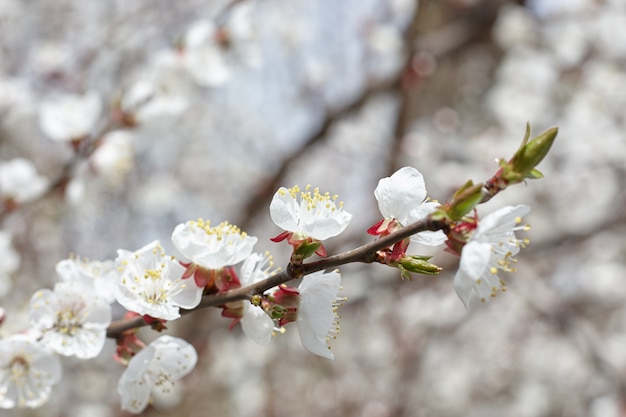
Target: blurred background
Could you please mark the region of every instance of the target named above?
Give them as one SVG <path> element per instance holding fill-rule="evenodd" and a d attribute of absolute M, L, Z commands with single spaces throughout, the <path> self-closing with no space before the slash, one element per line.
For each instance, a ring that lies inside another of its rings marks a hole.
<path fill-rule="evenodd" d="M 379 179 L 408 164 L 423 172 L 430 197 L 444 201 L 466 180 L 482 181 L 496 172 L 495 158 L 512 156 L 523 137 L 527 121 L 536 133 L 554 125 L 560 128 L 553 150 L 539 167 L 546 178 L 510 188 L 479 209 L 481 215 L 508 204 L 530 204 L 530 245 L 520 253 L 516 273 L 503 276 L 510 290 L 487 303 L 464 308 L 452 285 L 459 260 L 438 248 L 412 247 L 446 269 L 439 275 L 402 282 L 397 271 L 378 265 L 346 265 L 342 269 L 341 335 L 332 344 L 334 362 L 307 353 L 291 327 L 267 348 L 251 343 L 214 309 L 194 313 L 170 324 L 168 332 L 190 340 L 200 353 L 199 365 L 167 396 L 158 396 L 145 416 L 310 416 L 626 417 L 626 192 L 626 2 L 619 0 L 319 0 L 41 1 L 0 0 L 0 303 L 5 315 L 0 331 L 3 337 L 28 328 L 27 307 L 32 292 L 56 283 L 55 263 L 73 254 L 93 260 L 114 259 L 118 248 L 134 250 L 157 238 L 173 254 L 170 235 L 176 224 L 201 217 L 217 223 L 228 220 L 260 239 L 255 251 L 271 250 L 278 266 L 287 265 L 288 246 L 268 241 L 281 231 L 269 219 L 268 204 L 277 187 L 309 184 L 338 195 L 355 218 L 345 233 L 325 244 L 331 255 L 372 240 L 364 231 L 380 219 L 373 191 Z M 37 410 L 8 410 L 4 416 L 123 416 L 115 388 L 122 368 L 111 360 L 115 345 L 110 340 L 100 358 L 86 362 L 63 358 L 64 377 L 48 403 Z"/>

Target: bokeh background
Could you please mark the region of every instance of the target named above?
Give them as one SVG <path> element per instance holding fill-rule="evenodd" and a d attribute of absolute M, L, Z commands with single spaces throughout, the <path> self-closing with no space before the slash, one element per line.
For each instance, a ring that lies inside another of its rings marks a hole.
<path fill-rule="evenodd" d="M 310 184 L 339 195 L 355 218 L 346 232 L 325 245 L 331 254 L 371 241 L 365 230 L 380 218 L 373 193 L 377 180 L 408 164 L 423 172 L 431 198 L 446 200 L 467 179 L 484 180 L 496 170 L 495 157 L 510 157 L 523 137 L 526 121 L 536 133 L 554 125 L 561 129 L 552 151 L 539 167 L 546 178 L 511 188 L 479 209 L 483 214 L 508 204 L 530 204 L 530 244 L 518 257 L 517 272 L 504 277 L 510 290 L 487 303 L 463 308 L 451 284 L 459 260 L 437 249 L 413 248 L 445 268 L 441 275 L 402 282 L 397 271 L 378 265 L 348 265 L 341 268 L 344 302 L 340 336 L 333 342 L 334 362 L 315 357 L 303 349 L 293 328 L 264 348 L 251 343 L 213 308 L 172 322 L 168 332 L 193 342 L 201 357 L 198 367 L 169 396 L 157 397 L 145 416 L 307 416 L 626 417 L 626 91 L 626 2 L 620 0 L 323 0 L 158 1 L 0 0 L 0 165 L 19 157 L 31 160 L 45 185 L 22 205 L 11 201 L 11 175 L 0 183 L 0 305 L 5 309 L 2 337 L 27 328 L 27 304 L 34 290 L 55 285 L 55 263 L 71 254 L 95 260 L 113 259 L 118 248 L 134 250 L 157 238 L 173 253 L 169 237 L 176 224 L 192 219 L 229 220 L 260 239 L 256 251 L 271 250 L 277 265 L 286 265 L 288 248 L 268 241 L 280 231 L 269 221 L 268 202 L 277 187 Z M 115 344 L 110 340 L 100 358 L 88 361 L 64 360 L 64 377 L 42 409 L 2 411 L 6 416 L 123 416 L 115 388 L 122 368 L 111 360 Z M 68 143 L 53 140 L 42 121 L 42 110 L 64 94 L 96 95 L 102 107 L 78 153 Z"/>

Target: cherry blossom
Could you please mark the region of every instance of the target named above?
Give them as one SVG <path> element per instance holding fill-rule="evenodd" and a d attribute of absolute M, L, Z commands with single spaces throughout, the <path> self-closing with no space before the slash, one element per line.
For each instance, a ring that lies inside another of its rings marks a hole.
<path fill-rule="evenodd" d="M 274 327 L 274 322 L 269 316 L 261 307 L 254 305 L 249 300 L 244 300 L 243 314 L 240 321 L 244 334 L 253 341 L 261 345 L 265 346 L 270 344 Z M 269 270 L 273 264 L 271 257 L 257 253 L 253 253 L 243 262 L 241 269 L 240 280 L 242 286 L 248 286 L 267 278 L 274 273 Z"/>
<path fill-rule="evenodd" d="M 56 271 L 63 282 L 76 282 L 83 286 L 96 292 L 98 295 L 109 303 L 115 302 L 115 288 L 118 276 L 115 263 L 111 260 L 107 261 L 90 261 L 74 258 L 70 258 L 58 262 L 56 265 Z"/>
<path fill-rule="evenodd" d="M 90 134 L 99 119 L 102 109 L 102 104 L 98 93 L 94 91 L 90 91 L 82 95 L 63 94 L 45 100 L 40 106 L 39 113 L 39 122 L 42 132 L 51 139 L 55 141 L 72 141 L 81 139 Z"/>
<path fill-rule="evenodd" d="M 17 270 L 20 264 L 20 256 L 17 251 L 13 247 L 11 242 L 12 238 L 10 233 L 6 231 L 0 230 L 0 297 L 4 296 L 12 287 L 11 275 Z"/>
<path fill-rule="evenodd" d="M 528 226 L 520 225 L 522 216 L 526 215 L 530 210 L 529 206 L 519 205 L 504 207 L 488 215 L 479 221 L 469 240 L 462 248 L 459 269 L 454 279 L 455 289 L 459 297 L 467 308 L 472 293 L 476 294 L 483 302 L 496 295 L 498 291 L 504 291 L 506 288 L 504 283 L 497 275 L 498 270 L 514 271 L 510 263 L 516 262 L 513 258 L 528 241 L 515 238 L 515 230 L 527 230 Z"/>
<path fill-rule="evenodd" d="M 369 234 L 386 235 L 402 227 L 423 219 L 431 213 L 438 207 L 439 203 L 426 201 L 427 193 L 423 176 L 418 170 L 412 167 L 403 167 L 396 171 L 392 176 L 383 178 L 379 182 L 374 193 L 378 203 L 379 209 L 384 218 L 368 230 Z M 425 231 L 411 236 L 411 242 L 432 246 L 441 245 L 447 238 L 442 231 Z"/>
<path fill-rule="evenodd" d="M 115 290 L 115 298 L 125 308 L 143 315 L 148 315 L 155 318 L 170 320 L 180 317 L 179 308 L 190 309 L 196 307 L 201 300 L 202 290 L 193 281 L 181 279 L 186 269 L 170 256 L 166 255 L 164 250 L 157 240 L 134 252 L 119 249 L 116 261 L 120 269 L 118 281 Z"/>
<path fill-rule="evenodd" d="M 133 357 L 119 380 L 117 390 L 121 398 L 121 405 L 123 409 L 136 414 L 142 412 L 147 406 L 150 400 L 152 391 L 157 389 L 165 393 L 169 392 L 177 381 L 193 370 L 197 361 L 197 354 L 193 346 L 182 339 L 165 335 L 155 340 Z"/>
<path fill-rule="evenodd" d="M 300 293 L 300 305 L 296 324 L 303 346 L 312 353 L 330 359 L 335 358 L 328 345 L 328 341 L 338 330 L 338 325 L 336 311 L 337 295 L 340 288 L 341 274 L 337 271 L 325 273 L 321 271 L 304 277 L 298 288 Z"/>
<path fill-rule="evenodd" d="M 336 203 L 337 196 L 332 196 L 328 193 L 321 194 L 317 187 L 311 193 L 311 188 L 308 184 L 303 192 L 297 185 L 289 189 L 282 187 L 275 193 L 270 205 L 270 215 L 274 223 L 296 239 L 303 239 L 310 238 L 321 241 L 338 235 L 346 229 L 353 216 L 343 209 L 343 203 Z"/>
<path fill-rule="evenodd" d="M 258 239 L 243 232 L 236 226 L 225 221 L 212 228 L 210 222 L 200 219 L 180 224 L 173 230 L 172 241 L 175 247 L 188 259 L 193 263 L 208 269 L 217 269 L 238 264 L 251 254 L 254 245 Z"/>
<path fill-rule="evenodd" d="M 46 402 L 51 392 L 52 386 L 60 380 L 62 372 L 60 361 L 57 356 L 30 337 L 25 335 L 14 335 L 0 340 L 0 408 L 26 407 L 31 408 L 39 407 Z"/>
<path fill-rule="evenodd" d="M 57 353 L 66 356 L 75 356 L 81 359 L 93 358 L 99 354 L 103 347 L 106 337 L 106 330 L 111 321 L 111 305 L 95 292 L 75 282 L 62 282 L 55 285 L 54 291 L 46 289 L 39 290 L 32 296 L 30 304 L 30 322 L 34 327 L 42 332 L 41 343 L 47 346 Z"/>
<path fill-rule="evenodd" d="M 16 158 L 6 162 L 0 162 L 0 203 L 7 202 L 21 204 L 32 200 L 39 197 L 46 189 L 48 185 L 48 180 L 44 177 L 38 174 L 35 166 L 30 160 L 22 158 Z"/>

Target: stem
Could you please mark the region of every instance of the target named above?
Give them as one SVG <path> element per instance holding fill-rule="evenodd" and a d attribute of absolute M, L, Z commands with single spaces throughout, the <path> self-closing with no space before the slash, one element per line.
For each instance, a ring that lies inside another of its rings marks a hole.
<path fill-rule="evenodd" d="M 192 310 L 181 310 L 181 314 L 185 315 L 202 308 L 224 305 L 229 302 L 251 298 L 254 294 L 260 294 L 269 289 L 292 280 L 318 271 L 330 269 L 346 264 L 356 262 L 370 263 L 374 261 L 377 252 L 391 246 L 395 243 L 422 231 L 429 231 L 444 230 L 449 226 L 443 221 L 436 221 L 429 217 L 404 227 L 397 231 L 379 239 L 343 253 L 305 264 L 299 265 L 288 264 L 286 269 L 266 279 L 245 287 L 238 288 L 221 293 L 205 295 L 199 305 Z M 145 326 L 147 325 L 142 317 L 134 317 L 130 319 L 114 321 L 107 330 L 107 338 L 117 338 L 125 331 Z"/>

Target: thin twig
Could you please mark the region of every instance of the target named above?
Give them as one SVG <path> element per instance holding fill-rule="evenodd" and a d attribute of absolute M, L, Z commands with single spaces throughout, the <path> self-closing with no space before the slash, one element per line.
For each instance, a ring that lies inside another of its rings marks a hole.
<path fill-rule="evenodd" d="M 306 264 L 298 265 L 289 264 L 284 270 L 266 279 L 248 286 L 216 294 L 205 295 L 199 305 L 194 310 L 183 310 L 180 314 L 188 314 L 199 309 L 216 306 L 220 306 L 230 302 L 247 299 L 256 294 L 260 294 L 269 289 L 292 280 L 318 271 L 330 269 L 346 264 L 356 262 L 372 263 L 375 259 L 377 252 L 391 246 L 395 243 L 422 231 L 444 230 L 447 226 L 445 222 L 433 220 L 429 217 L 409 225 L 389 235 L 346 252 Z M 107 337 L 117 338 L 125 331 L 147 325 L 141 316 L 128 319 L 124 319 L 112 323 L 107 330 Z"/>

